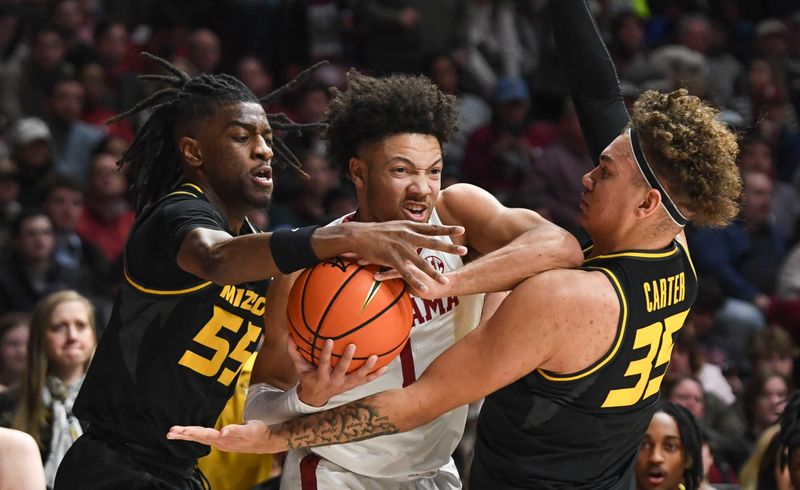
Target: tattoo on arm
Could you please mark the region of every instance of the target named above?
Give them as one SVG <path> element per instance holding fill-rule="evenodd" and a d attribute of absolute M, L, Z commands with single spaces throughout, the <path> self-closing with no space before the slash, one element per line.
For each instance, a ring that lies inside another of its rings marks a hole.
<path fill-rule="evenodd" d="M 280 425 L 274 432 L 286 437 L 287 444 L 286 451 L 302 447 L 311 447 L 357 441 L 382 435 L 395 433 L 399 432 L 398 428 L 390 421 L 388 416 L 381 413 L 379 409 L 367 400 L 360 400 L 323 412 L 288 421 Z"/>

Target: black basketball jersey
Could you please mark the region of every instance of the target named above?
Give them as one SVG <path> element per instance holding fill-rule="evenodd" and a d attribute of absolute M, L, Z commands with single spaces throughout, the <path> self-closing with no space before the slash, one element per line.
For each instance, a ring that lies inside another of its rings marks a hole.
<path fill-rule="evenodd" d="M 697 278 L 687 250 L 675 240 L 668 248 L 656 251 L 629 251 L 586 259 L 582 269 L 603 272 L 614 287 L 620 302 L 620 315 L 616 337 L 609 351 L 593 365 L 577 373 L 564 376 L 539 369 L 487 397 L 480 414 L 475 457 L 471 475 L 471 487 L 479 489 L 518 488 L 545 489 L 628 489 L 632 482 L 632 467 L 639 446 L 650 421 L 676 337 L 697 295 Z"/>
<path fill-rule="evenodd" d="M 233 392 L 241 366 L 256 349 L 262 333 L 267 281 L 235 285 L 218 285 L 183 271 L 177 264 L 176 257 L 183 240 L 190 231 L 198 227 L 227 231 L 227 222 L 217 208 L 207 200 L 196 186 L 186 184 L 153 205 L 135 222 L 126 245 L 124 280 L 116 299 L 108 327 L 103 335 L 74 406 L 74 413 L 93 430 L 116 443 L 149 451 L 149 457 L 163 455 L 165 463 L 170 461 L 192 466 L 197 458 L 208 452 L 207 446 L 189 442 L 167 440 L 165 436 L 172 425 L 212 426 Z M 241 234 L 257 231 L 245 220 Z"/>

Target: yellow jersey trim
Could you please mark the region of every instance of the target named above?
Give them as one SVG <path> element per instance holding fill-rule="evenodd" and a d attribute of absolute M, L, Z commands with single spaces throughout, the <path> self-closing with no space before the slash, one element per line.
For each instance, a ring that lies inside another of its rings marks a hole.
<path fill-rule="evenodd" d="M 676 254 L 678 250 L 674 245 L 671 250 L 664 252 L 648 252 L 644 251 L 636 252 L 622 252 L 614 254 L 602 255 L 586 259 L 584 263 L 600 259 L 623 257 L 649 258 L 653 259 L 669 257 Z"/>
<path fill-rule="evenodd" d="M 194 189 L 201 194 L 204 194 L 201 188 L 198 186 L 194 184 L 190 183 L 185 183 L 181 185 L 183 186 L 181 187 L 186 186 L 190 187 Z"/>
<path fill-rule="evenodd" d="M 198 291 L 212 284 L 212 282 L 208 281 L 189 288 L 178 290 L 162 290 L 147 288 L 137 283 L 131 278 L 126 270 L 124 270 L 124 277 L 129 284 L 138 290 L 147 294 L 160 295 L 177 295 L 190 293 Z"/>
<path fill-rule="evenodd" d="M 175 191 L 167 195 L 169 196 L 178 195 L 187 195 L 197 198 L 195 197 L 199 197 L 197 195 L 187 191 Z"/>
<path fill-rule="evenodd" d="M 593 269 L 602 271 L 610 278 L 612 283 L 616 289 L 621 301 L 621 310 L 619 329 L 616 341 L 610 352 L 592 366 L 575 374 L 562 376 L 553 373 L 549 373 L 541 369 L 537 369 L 540 375 L 549 381 L 560 382 L 572 381 L 586 377 L 597 371 L 607 364 L 615 356 L 622 344 L 627 324 L 627 316 L 628 312 L 627 301 L 620 283 L 612 271 L 608 269 L 600 267 L 590 267 Z"/>

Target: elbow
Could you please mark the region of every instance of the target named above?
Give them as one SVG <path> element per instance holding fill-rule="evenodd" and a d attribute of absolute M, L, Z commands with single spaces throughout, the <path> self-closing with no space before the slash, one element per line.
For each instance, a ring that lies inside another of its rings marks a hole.
<path fill-rule="evenodd" d="M 239 282 L 231 273 L 231 269 L 227 264 L 227 254 L 225 253 L 223 244 L 216 243 L 216 244 L 205 242 L 198 245 L 196 249 L 196 266 L 199 270 L 192 273 L 218 285 L 235 284 Z"/>
<path fill-rule="evenodd" d="M 559 268 L 573 268 L 578 267 L 584 262 L 584 257 L 582 249 L 576 238 L 570 233 L 562 229 L 558 229 L 554 234 L 551 241 L 554 254 L 555 265 Z"/>

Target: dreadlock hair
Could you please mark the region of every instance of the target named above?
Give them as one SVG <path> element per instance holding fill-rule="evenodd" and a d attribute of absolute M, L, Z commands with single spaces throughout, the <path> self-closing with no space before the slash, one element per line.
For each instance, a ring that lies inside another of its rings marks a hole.
<path fill-rule="evenodd" d="M 666 401 L 661 401 L 657 407 L 655 413 L 662 412 L 672 417 L 677 426 L 683 448 L 684 457 L 690 465 L 683 471 L 683 480 L 686 490 L 698 490 L 703 480 L 702 449 L 702 434 L 697 421 L 693 415 L 684 407 L 674 403 Z"/>
<path fill-rule="evenodd" d="M 779 449 L 780 465 L 781 469 L 786 467 L 793 451 L 800 448 L 800 391 L 794 391 L 790 396 L 780 418 Z"/>
<path fill-rule="evenodd" d="M 218 107 L 233 103 L 248 102 L 267 104 L 291 91 L 304 81 L 325 62 L 319 63 L 300 73 L 296 79 L 279 88 L 260 100 L 238 78 L 225 74 L 218 75 L 202 74 L 193 78 L 164 59 L 142 51 L 143 56 L 162 66 L 169 73 L 140 75 L 139 79 L 160 82 L 168 85 L 127 110 L 109 119 L 107 125 L 132 116 L 144 110 L 153 110 L 152 114 L 139 131 L 131 145 L 123 154 L 118 165 L 127 169 L 131 185 L 130 191 L 137 214 L 178 185 L 183 178 L 182 160 L 177 145 L 179 132 L 198 119 L 212 116 Z M 284 169 L 287 164 L 302 177 L 307 178 L 300 162 L 282 140 L 276 136 L 273 141 L 273 151 L 277 161 Z M 325 126 L 321 124 L 297 124 L 284 113 L 266 115 L 273 129 L 299 133 L 306 129 L 318 129 Z"/>
<path fill-rule="evenodd" d="M 350 70 L 347 75 L 348 87 L 344 92 L 332 88 L 333 98 L 324 120 L 328 125 L 325 135 L 329 145 L 329 153 L 333 163 L 343 169 L 344 175 L 349 175 L 349 161 L 363 145 L 375 143 L 393 135 L 405 133 L 415 133 L 435 136 L 441 144 L 450 139 L 457 131 L 457 112 L 455 108 L 455 97 L 443 93 L 425 76 L 395 75 L 383 78 L 375 78 Z"/>

